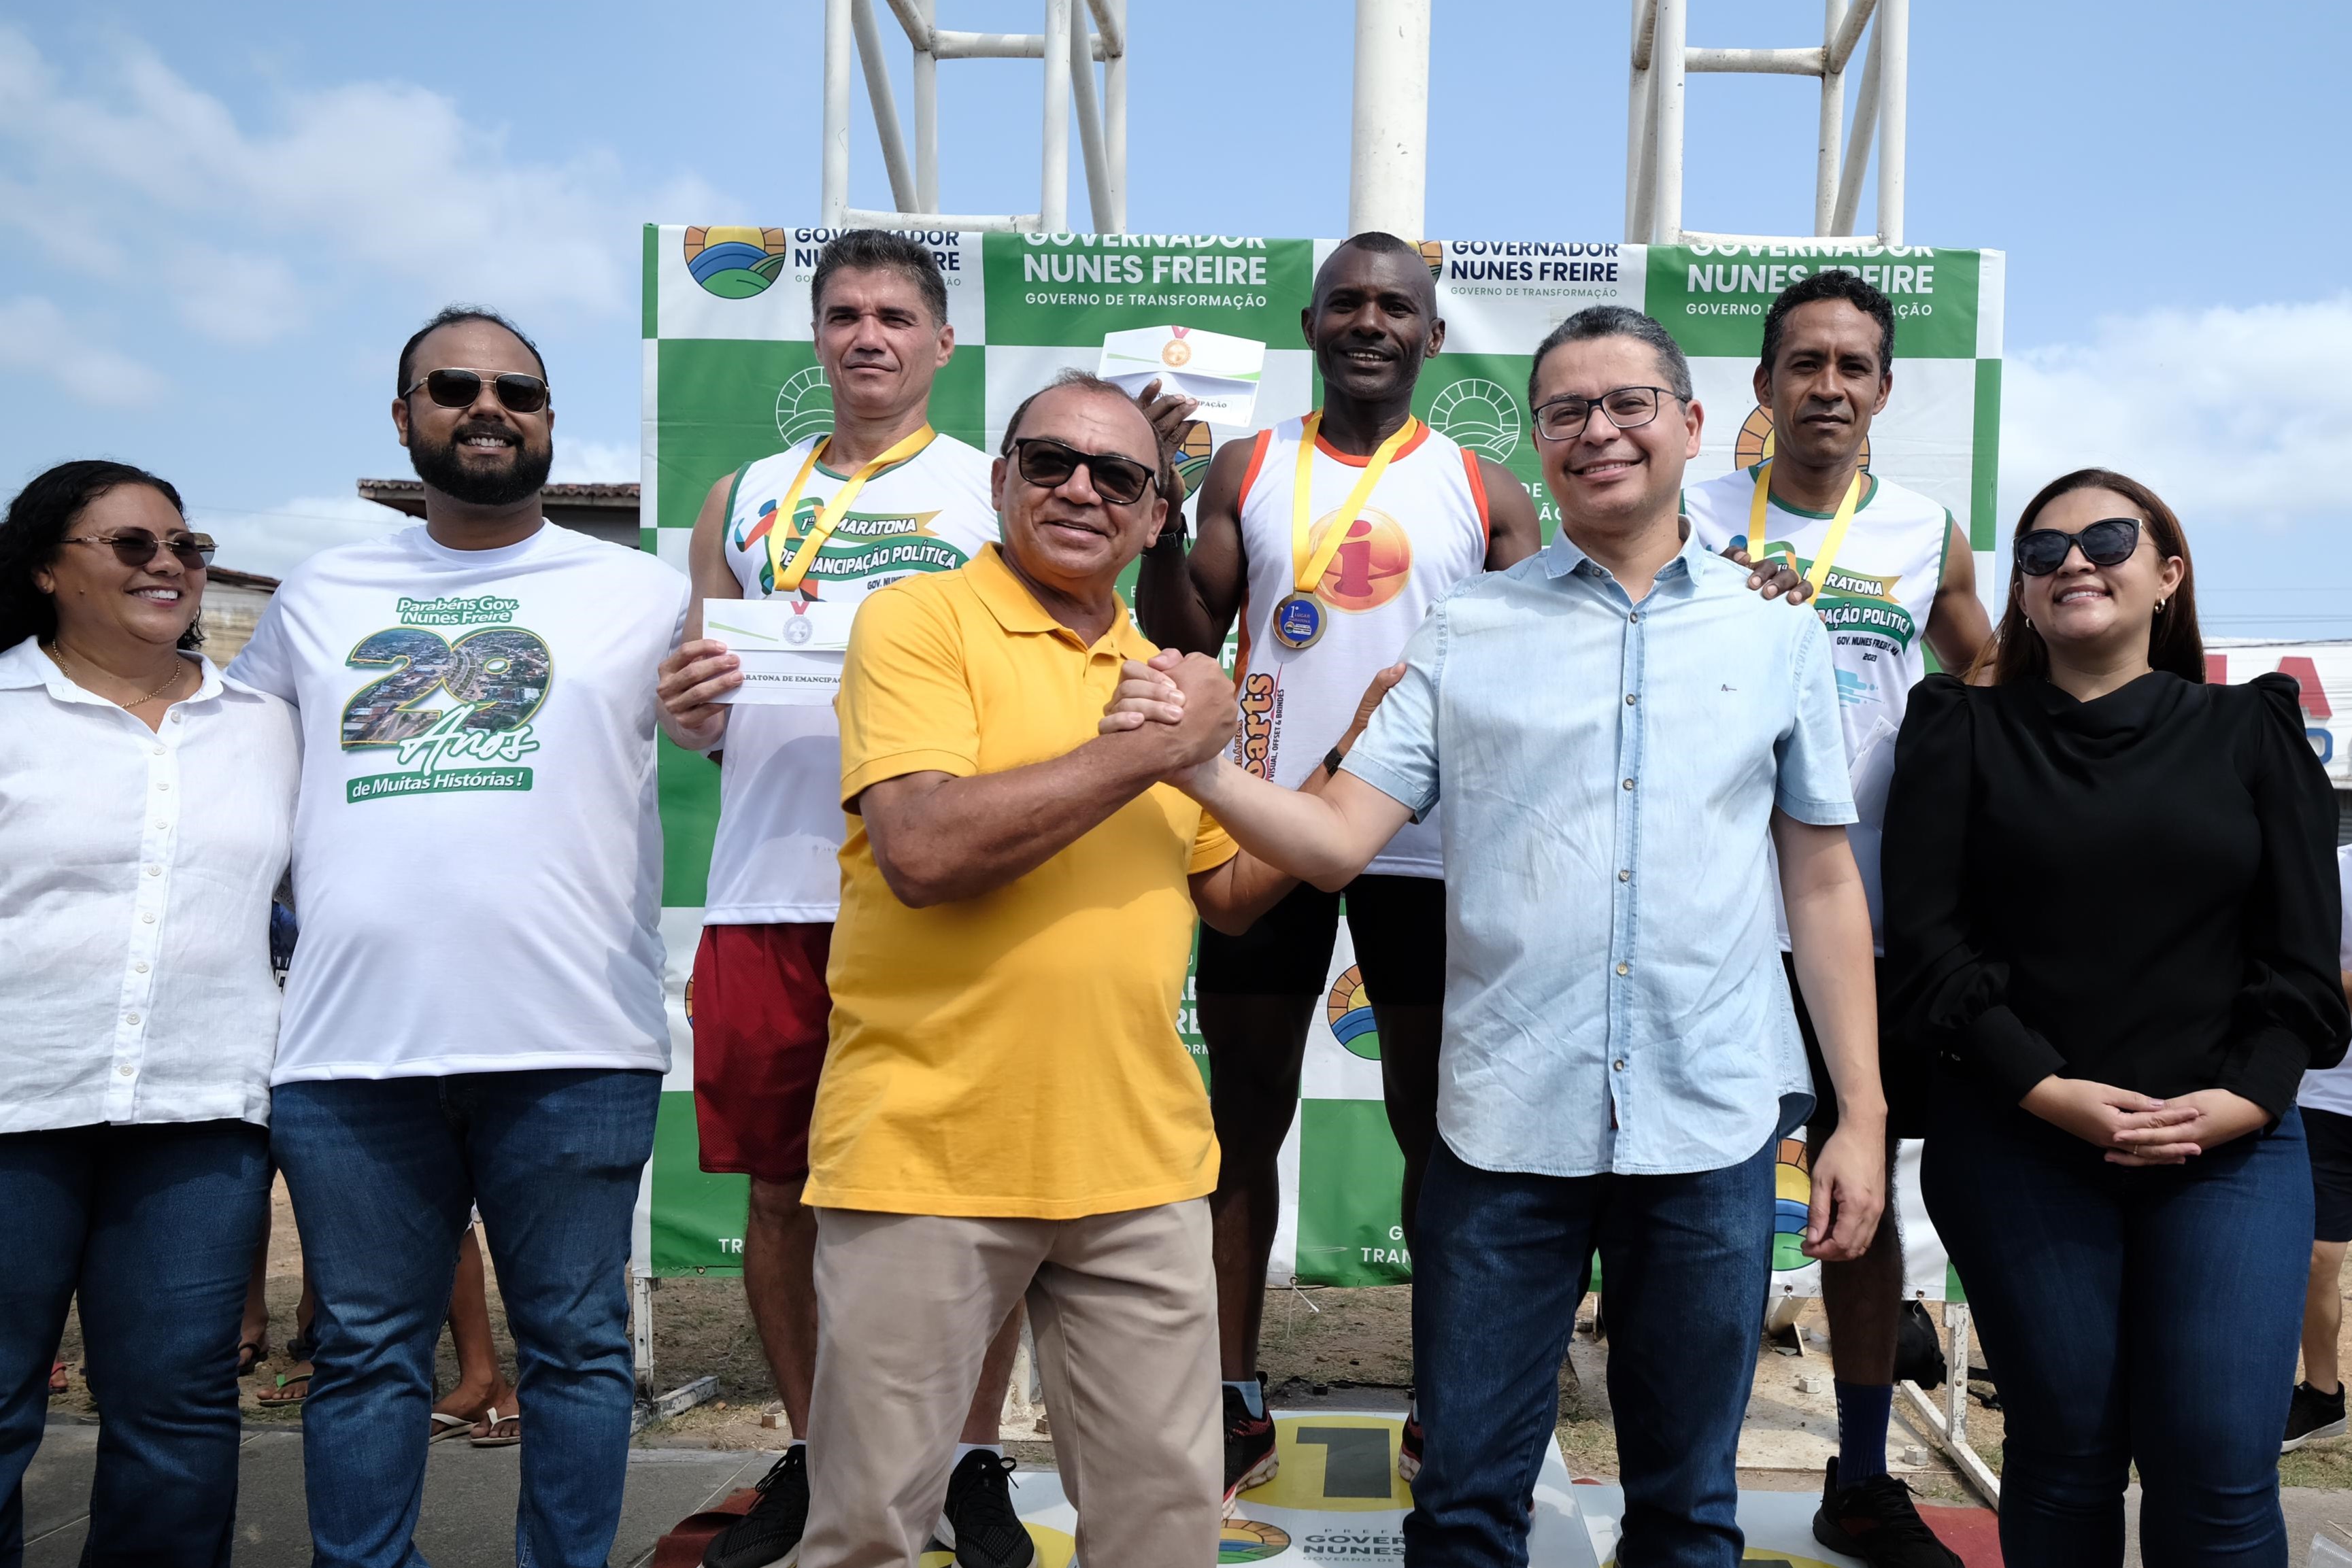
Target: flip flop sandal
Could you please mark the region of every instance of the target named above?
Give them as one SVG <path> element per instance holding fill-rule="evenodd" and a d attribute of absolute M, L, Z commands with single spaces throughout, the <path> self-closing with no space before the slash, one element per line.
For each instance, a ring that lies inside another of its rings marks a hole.
<path fill-rule="evenodd" d="M 470 1445 L 478 1448 L 495 1448 L 520 1445 L 522 1440 L 520 1427 L 521 1418 L 519 1410 L 501 1415 L 493 1405 L 487 1409 L 483 1419 L 491 1435 L 469 1438 Z M 499 1427 L 506 1423 L 513 1423 L 513 1431 L 505 1435 L 499 1435 Z"/>
<path fill-rule="evenodd" d="M 269 1352 L 268 1343 L 265 1339 L 242 1341 L 238 1346 L 236 1376 L 241 1379 L 254 1373 L 261 1362 L 267 1359 Z"/>
<path fill-rule="evenodd" d="M 469 1434 L 476 1423 L 474 1419 L 434 1410 L 430 1413 L 431 1424 L 428 1443 L 435 1443 Z"/>
<path fill-rule="evenodd" d="M 61 1358 L 54 1360 L 47 1382 L 47 1394 L 59 1395 L 68 1391 L 69 1385 L 66 1364 Z"/>
<path fill-rule="evenodd" d="M 274 1386 L 280 1396 L 274 1398 L 265 1398 L 258 1401 L 266 1408 L 292 1408 L 300 1406 L 310 1396 L 309 1385 L 314 1372 L 289 1372 L 276 1376 Z M 286 1394 L 285 1390 L 292 1384 L 300 1384 L 305 1385 L 299 1394 Z"/>

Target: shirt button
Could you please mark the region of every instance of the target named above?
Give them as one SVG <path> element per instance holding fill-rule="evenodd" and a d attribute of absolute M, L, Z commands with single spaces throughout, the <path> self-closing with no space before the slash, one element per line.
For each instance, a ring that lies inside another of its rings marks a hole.
<path fill-rule="evenodd" d="M 135 1026 L 141 1022 L 140 1015 L 134 1012 L 124 1015 L 126 1023 Z"/>
<path fill-rule="evenodd" d="M 145 874 L 151 877 L 159 876 L 162 872 L 161 865 L 151 863 L 145 867 Z"/>
<path fill-rule="evenodd" d="M 127 1062 L 119 1066 L 117 1070 L 118 1074 L 126 1077 L 134 1076 L 135 1068 Z"/>
<path fill-rule="evenodd" d="M 1627 706 L 1635 706 L 1637 698 L 1635 694 L 1628 693 L 1625 696 L 1624 700 Z"/>
<path fill-rule="evenodd" d="M 180 713 L 175 711 L 171 716 L 171 722 L 177 724 L 183 722 L 184 716 Z"/>
<path fill-rule="evenodd" d="M 1612 1063 L 1613 1070 L 1621 1072 L 1626 1070 L 1626 1062 L 1622 1058 Z"/>
<path fill-rule="evenodd" d="M 139 961 L 133 964 L 134 972 L 141 974 L 149 973 L 150 966 L 146 961 Z"/>
<path fill-rule="evenodd" d="M 1624 790 L 1631 791 L 1635 788 L 1635 780 L 1630 777 L 1622 781 L 1622 787 Z"/>
<path fill-rule="evenodd" d="M 151 756 L 161 757 L 166 755 L 166 749 L 161 746 L 157 746 L 151 748 Z"/>
<path fill-rule="evenodd" d="M 1621 962 L 1615 966 L 1615 973 L 1622 977 L 1629 975 L 1630 971 L 1630 964 Z"/>
<path fill-rule="evenodd" d="M 1630 882 L 1633 873 L 1628 869 L 1621 869 L 1617 874 L 1618 880 L 1622 883 Z"/>
<path fill-rule="evenodd" d="M 168 791 L 172 786 L 167 782 L 158 782 L 156 786 L 157 790 L 162 791 Z"/>
<path fill-rule="evenodd" d="M 153 821 L 153 827 L 158 830 L 167 830 L 170 824 L 168 820 L 160 818 Z"/>
<path fill-rule="evenodd" d="M 141 918 L 143 923 L 152 925 L 156 922 L 156 915 L 152 911 L 142 913 Z"/>

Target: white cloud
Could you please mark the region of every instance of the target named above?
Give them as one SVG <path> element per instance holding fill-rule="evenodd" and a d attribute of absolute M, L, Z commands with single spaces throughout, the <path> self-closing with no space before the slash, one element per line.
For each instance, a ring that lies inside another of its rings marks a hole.
<path fill-rule="evenodd" d="M 639 481 L 642 455 L 637 447 L 613 443 L 565 440 L 559 428 L 555 442 L 554 460 L 550 478 L 556 483 L 617 483 Z"/>
<path fill-rule="evenodd" d="M 408 83 L 351 83 L 279 94 L 265 124 L 250 124 L 139 45 L 124 45 L 70 84 L 23 33 L 0 26 L 0 223 L 19 226 L 61 267 L 85 276 L 153 280 L 197 331 L 236 343 L 273 337 L 310 298 L 351 286 L 355 275 L 411 284 L 421 300 L 480 299 L 519 313 L 554 308 L 601 317 L 625 312 L 636 299 L 639 226 L 648 213 L 731 210 L 728 202 L 691 177 L 639 189 L 611 153 L 593 150 L 554 162 L 512 157 L 502 131 L 470 122 L 450 98 Z"/>
<path fill-rule="evenodd" d="M 2045 481 L 2075 467 L 2102 465 L 2138 477 L 2165 496 L 2194 530 L 2202 523 L 2277 529 L 2298 520 L 2342 513 L 2346 454 L 2352 451 L 2352 293 L 2315 302 L 2158 311 L 2100 320 L 2086 341 L 2014 353 L 2004 366 L 2000 495 L 2006 522 Z"/>
<path fill-rule="evenodd" d="M 191 527 L 212 536 L 220 547 L 215 562 L 221 567 L 282 577 L 303 559 L 320 549 L 380 536 L 413 525 L 415 518 L 355 496 L 296 497 L 277 507 L 259 510 L 207 507 L 199 497 L 186 497 Z"/>
<path fill-rule="evenodd" d="M 105 407 L 130 407 L 152 402 L 163 396 L 166 384 L 163 377 L 149 366 L 90 340 L 52 300 L 36 296 L 24 296 L 0 302 L 0 365 L 49 377 L 79 402 Z"/>

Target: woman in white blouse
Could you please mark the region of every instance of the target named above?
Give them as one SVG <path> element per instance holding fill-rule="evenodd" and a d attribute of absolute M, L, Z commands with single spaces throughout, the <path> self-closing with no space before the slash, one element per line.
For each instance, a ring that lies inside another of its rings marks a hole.
<path fill-rule="evenodd" d="M 228 682 L 193 648 L 212 541 L 190 533 L 171 485 L 124 464 L 81 461 L 56 466 L 28 483 L 0 522 L 0 1558 L 13 1558 L 21 1540 L 20 1479 L 43 1434 L 47 1371 L 75 1296 L 102 1425 L 87 1550 L 92 1561 L 226 1564 L 235 1508 L 238 1427 L 235 1351 L 249 1268 L 267 1225 L 270 1170 L 266 1126 L 279 1005 L 267 941 L 270 896 L 287 862 L 299 757 L 293 714 L 280 700 Z"/>

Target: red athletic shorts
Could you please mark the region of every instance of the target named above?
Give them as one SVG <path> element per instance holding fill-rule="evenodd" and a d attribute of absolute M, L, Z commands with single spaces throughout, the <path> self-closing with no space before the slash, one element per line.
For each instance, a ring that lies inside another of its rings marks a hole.
<path fill-rule="evenodd" d="M 769 1182 L 797 1183 L 808 1174 L 808 1134 L 828 1036 L 830 998 L 824 977 L 833 927 L 831 923 L 705 925 L 695 961 L 688 1012 L 694 1037 L 694 1081 L 701 1170 L 746 1175 Z"/>

